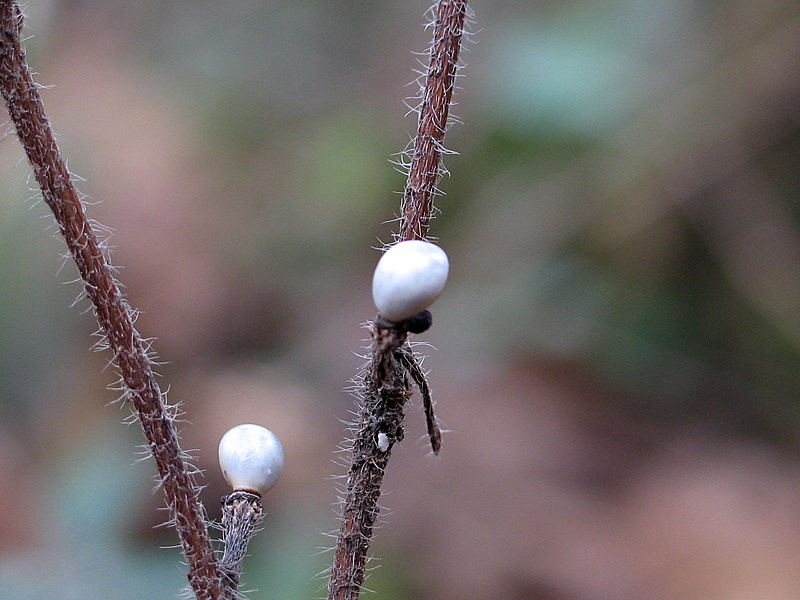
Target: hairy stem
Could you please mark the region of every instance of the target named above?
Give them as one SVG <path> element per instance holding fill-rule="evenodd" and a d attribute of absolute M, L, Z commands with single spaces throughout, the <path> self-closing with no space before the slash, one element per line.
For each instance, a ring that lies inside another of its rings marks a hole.
<path fill-rule="evenodd" d="M 370 329 L 372 340 L 372 355 L 359 391 L 363 403 L 352 451 L 352 457 L 342 515 L 342 522 L 335 552 L 328 594 L 329 600 L 352 600 L 358 598 L 364 581 L 367 555 L 375 521 L 379 512 L 378 504 L 384 472 L 394 443 L 403 439 L 403 409 L 412 392 L 404 368 L 395 357 L 395 353 L 405 341 L 405 334 L 398 334 L 396 330 L 383 328 L 373 324 Z M 385 436 L 385 442 L 382 446 L 378 436 Z"/>
<path fill-rule="evenodd" d="M 264 515 L 260 496 L 242 491 L 236 491 L 222 499 L 222 525 L 224 529 L 224 553 L 220 563 L 224 576 L 223 583 L 226 593 L 232 598 L 238 598 L 237 591 L 248 544 Z"/>
<path fill-rule="evenodd" d="M 430 59 L 419 108 L 418 126 L 410 168 L 402 204 L 402 211 L 399 240 L 425 239 L 433 212 L 433 202 L 441 172 L 441 158 L 444 148 L 442 143 L 447 128 L 467 8 L 466 0 L 440 0 L 436 8 L 434 32 Z"/>
<path fill-rule="evenodd" d="M 412 353 L 404 347 L 406 332 L 379 319 L 370 326 L 371 352 L 359 392 L 362 406 L 353 445 L 341 520 L 328 589 L 328 600 L 357 600 L 364 582 L 366 561 L 375 521 L 379 511 L 378 505 L 384 473 L 393 445 L 403 438 L 404 406 L 411 394 L 410 378 L 419 385 L 424 398 L 429 434 L 434 452 L 438 452 L 440 440 L 428 387 Z M 442 142 L 446 131 L 467 7 L 467 1 L 440 0 L 436 6 L 433 43 L 419 110 L 418 128 L 403 200 L 399 240 L 426 239 L 433 210 L 433 201 L 441 171 Z"/>
<path fill-rule="evenodd" d="M 22 16 L 16 1 L 0 0 L 0 85 L 9 114 L 32 167 L 45 201 L 52 211 L 80 274 L 100 327 L 114 355 L 122 380 L 126 400 L 131 402 L 140 422 L 154 458 L 189 568 L 189 582 L 198 599 L 215 599 L 222 598 L 220 570 L 207 530 L 204 511 L 197 498 L 198 488 L 185 461 L 174 426 L 151 368 L 147 345 L 134 327 L 131 309 L 124 298 L 90 222 L 56 143 L 20 42 Z"/>
<path fill-rule="evenodd" d="M 401 347 L 395 353 L 396 357 L 417 385 L 423 400 L 428 435 L 434 454 L 438 454 L 441 447 L 441 433 L 436 422 L 430 388 L 426 378 L 413 352 L 408 347 Z"/>

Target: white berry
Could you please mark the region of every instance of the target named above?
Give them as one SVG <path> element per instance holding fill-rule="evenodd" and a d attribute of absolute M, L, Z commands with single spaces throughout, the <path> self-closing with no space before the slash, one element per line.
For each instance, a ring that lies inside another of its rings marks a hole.
<path fill-rule="evenodd" d="M 380 315 L 384 318 L 394 322 L 402 321 L 418 314 L 432 304 L 442 292 L 449 272 L 449 263 L 446 253 L 439 247 L 429 242 L 420 240 L 407 240 L 393 245 L 383 254 L 374 272 L 372 290 L 374 301 Z"/>
<path fill-rule="evenodd" d="M 277 436 L 266 428 L 252 424 L 243 424 L 234 427 L 224 434 L 219 445 L 219 463 L 225 479 L 235 491 L 245 491 L 262 495 L 274 485 L 282 473 L 285 462 L 284 450 Z"/>

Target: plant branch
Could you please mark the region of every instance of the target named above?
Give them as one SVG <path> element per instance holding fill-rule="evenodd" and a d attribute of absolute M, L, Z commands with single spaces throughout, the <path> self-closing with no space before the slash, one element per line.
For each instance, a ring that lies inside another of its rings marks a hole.
<path fill-rule="evenodd" d="M 408 335 L 405 328 L 379 318 L 370 325 L 371 349 L 369 361 L 361 378 L 358 394 L 361 402 L 361 409 L 352 446 L 352 454 L 337 541 L 328 589 L 328 600 L 358 600 L 364 580 L 366 561 L 375 521 L 379 512 L 378 502 L 384 473 L 393 445 L 403 439 L 404 406 L 411 395 L 411 379 L 418 385 L 423 396 L 429 435 L 434 452 L 439 450 L 440 434 L 435 422 L 429 387 L 412 352 L 404 346 Z M 403 200 L 399 240 L 426 239 L 433 210 L 433 201 L 442 169 L 443 140 L 447 125 L 467 9 L 467 1 L 440 0 L 436 6 L 433 42 L 419 109 L 418 129 Z"/>
<path fill-rule="evenodd" d="M 364 579 L 368 551 L 375 521 L 379 512 L 378 503 L 384 473 L 393 445 L 403 439 L 404 406 L 412 393 L 404 368 L 395 358 L 395 353 L 405 341 L 405 334 L 397 335 L 394 330 L 381 328 L 373 324 L 369 329 L 373 340 L 371 358 L 361 382 L 359 394 L 363 403 L 352 448 L 352 460 L 348 476 L 347 491 L 343 506 L 341 527 L 337 542 L 329 585 L 328 600 L 354 600 L 358 598 Z M 386 443 L 382 444 L 378 436 L 385 436 Z"/>
<path fill-rule="evenodd" d="M 223 583 L 226 593 L 232 598 L 239 598 L 237 591 L 248 544 L 264 515 L 260 496 L 244 491 L 235 491 L 222 499 L 222 526 L 224 530 L 224 552 L 221 562 L 221 568 L 224 575 Z"/>
<path fill-rule="evenodd" d="M 433 212 L 433 202 L 441 172 L 441 157 L 444 150 L 443 141 L 447 127 L 467 9 L 467 0 L 440 0 L 436 8 L 433 40 L 431 48 L 430 63 L 427 72 L 419 108 L 418 128 L 408 177 L 403 199 L 399 240 L 426 239 Z"/>
<path fill-rule="evenodd" d="M 55 140 L 20 42 L 22 15 L 18 4 L 12 0 L 0 0 L 0 85 L 7 108 L 46 202 L 54 214 L 70 253 L 78 269 L 101 330 L 114 355 L 121 377 L 126 401 L 130 401 L 143 429 L 156 464 L 189 569 L 189 582 L 198 600 L 216 600 L 222 597 L 220 569 L 208 533 L 204 511 L 197 498 L 199 490 L 180 447 L 174 425 L 152 371 L 147 345 L 134 327 L 131 309 L 122 294 L 105 254 L 85 213 L 84 208 Z"/>
<path fill-rule="evenodd" d="M 401 347 L 395 353 L 396 357 L 417 385 L 423 400 L 428 435 L 434 454 L 438 454 L 441 447 L 441 433 L 436 422 L 430 388 L 426 378 L 413 352 L 408 347 Z"/>

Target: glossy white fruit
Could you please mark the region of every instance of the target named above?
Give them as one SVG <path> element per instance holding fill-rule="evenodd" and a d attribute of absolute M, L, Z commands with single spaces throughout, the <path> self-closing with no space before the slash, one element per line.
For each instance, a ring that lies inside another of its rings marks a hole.
<path fill-rule="evenodd" d="M 399 322 L 418 314 L 432 304 L 440 295 L 448 277 L 449 263 L 446 253 L 439 247 L 429 242 L 418 240 L 407 240 L 393 245 L 383 254 L 374 272 L 372 290 L 374 301 L 380 315 L 390 321 Z"/>
<path fill-rule="evenodd" d="M 266 428 L 252 424 L 243 424 L 234 427 L 224 434 L 219 445 L 219 463 L 226 481 L 230 484 L 234 491 L 240 490 L 262 495 L 274 485 L 282 473 L 285 462 L 284 450 L 277 436 Z"/>

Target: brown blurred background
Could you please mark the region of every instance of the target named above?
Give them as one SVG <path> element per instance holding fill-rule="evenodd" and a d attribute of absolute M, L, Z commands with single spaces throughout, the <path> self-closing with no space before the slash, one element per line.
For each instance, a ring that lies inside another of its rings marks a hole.
<path fill-rule="evenodd" d="M 451 280 L 421 341 L 445 434 L 441 456 L 430 458 L 418 399 L 408 416 L 406 441 L 392 455 L 383 498 L 384 518 L 374 544 L 377 568 L 367 583 L 381 598 L 519 600 L 800 600 L 800 3 L 788 0 L 751 2 L 629 1 L 524 2 L 478 1 L 455 113 L 464 123 L 452 127 L 440 215 L 430 231 L 451 256 Z M 354 403 L 344 390 L 361 365 L 365 321 L 374 316 L 369 283 L 381 243 L 390 240 L 404 179 L 389 162 L 407 144 L 416 124 L 402 103 L 430 34 L 422 26 L 427 5 L 413 2 L 31 0 L 27 6 L 28 51 L 50 116 L 95 219 L 112 229 L 113 256 L 144 335 L 155 339 L 165 389 L 187 412 L 183 438 L 206 473 L 204 500 L 213 519 L 226 489 L 216 466 L 216 443 L 229 426 L 250 421 L 272 428 L 287 447 L 287 472 L 265 501 L 269 514 L 248 558 L 244 580 L 251 599 L 292 600 L 322 596 L 335 515 L 338 448 Z M 106 354 L 90 352 L 94 326 L 85 301 L 68 308 L 80 290 L 44 205 L 37 201 L 19 145 L 8 134 L 0 151 L 0 599 L 172 599 L 185 582 L 171 530 L 155 527 L 165 519 L 151 461 L 137 462 L 143 437 L 105 387 L 115 380 Z"/>

